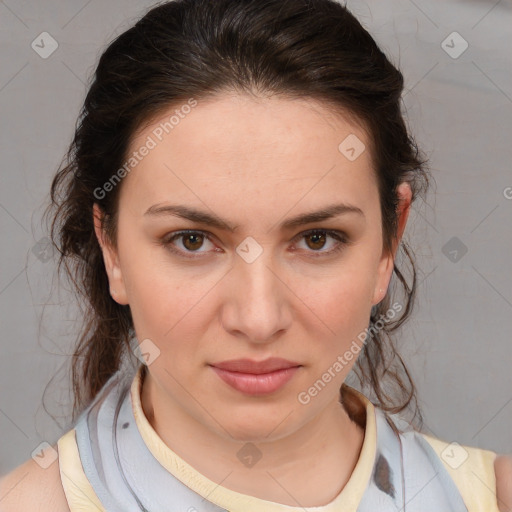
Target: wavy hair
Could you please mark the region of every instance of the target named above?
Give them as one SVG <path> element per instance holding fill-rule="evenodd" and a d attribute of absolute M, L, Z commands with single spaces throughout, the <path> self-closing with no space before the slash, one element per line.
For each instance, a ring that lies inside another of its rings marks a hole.
<path fill-rule="evenodd" d="M 116 303 L 110 296 L 108 279 L 93 223 L 93 204 L 97 202 L 105 214 L 103 229 L 115 248 L 120 185 L 99 200 L 94 191 L 108 182 L 126 160 L 130 142 L 137 130 L 171 106 L 185 102 L 192 97 L 198 100 L 229 91 L 250 94 L 270 94 L 293 98 L 311 98 L 331 107 L 333 111 L 347 113 L 362 124 L 369 134 L 372 160 L 379 191 L 384 249 L 390 251 L 397 232 L 397 186 L 406 181 L 410 184 L 414 199 L 428 190 L 429 178 L 426 161 L 405 124 L 402 112 L 403 75 L 388 59 L 371 36 L 345 6 L 333 0 L 175 0 L 154 6 L 133 26 L 114 39 L 101 55 L 78 119 L 73 140 L 51 186 L 51 201 L 45 214 L 52 213 L 50 238 L 59 252 L 58 271 L 64 267 L 78 295 L 85 300 L 83 328 L 79 334 L 72 361 L 74 419 L 119 368 L 134 336 L 134 328 L 129 306 Z M 400 327 L 410 315 L 414 304 L 417 281 L 413 253 L 402 239 L 395 260 L 405 257 L 412 270 L 412 279 L 407 280 L 395 262 L 390 286 L 384 300 L 373 308 L 370 318 L 369 336 L 354 367 L 355 374 L 375 404 L 388 412 L 398 413 L 415 403 L 414 417 L 421 416 L 413 380 L 397 350 L 391 333 Z M 405 299 L 402 315 L 376 329 L 375 325 L 390 308 L 400 287 Z M 339 392 L 342 401 L 350 401 L 344 383 Z"/>

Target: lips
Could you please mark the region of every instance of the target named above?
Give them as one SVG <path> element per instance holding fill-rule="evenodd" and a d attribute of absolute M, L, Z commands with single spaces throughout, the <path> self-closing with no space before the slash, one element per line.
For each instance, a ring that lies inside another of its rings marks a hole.
<path fill-rule="evenodd" d="M 222 381 L 234 389 L 247 395 L 267 395 L 275 392 L 282 388 L 292 378 L 302 365 L 296 362 L 278 358 L 272 358 L 259 362 L 248 359 L 242 359 L 226 361 L 209 365 Z"/>
<path fill-rule="evenodd" d="M 280 358 L 270 358 L 259 362 L 248 359 L 244 359 L 230 360 L 212 364 L 210 365 L 217 368 L 233 372 L 238 372 L 248 374 L 260 375 L 290 368 L 301 366 L 298 362 L 291 361 Z"/>

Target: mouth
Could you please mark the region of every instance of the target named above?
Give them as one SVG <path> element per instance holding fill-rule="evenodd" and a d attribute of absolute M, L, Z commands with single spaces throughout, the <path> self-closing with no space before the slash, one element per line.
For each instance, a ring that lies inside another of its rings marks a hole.
<path fill-rule="evenodd" d="M 291 361 L 279 358 L 271 358 L 260 362 L 244 359 L 226 361 L 209 365 L 216 374 L 227 384 L 233 388 L 243 393 L 251 395 L 260 395 L 272 393 L 283 387 L 295 374 L 302 365 L 296 362 Z"/>

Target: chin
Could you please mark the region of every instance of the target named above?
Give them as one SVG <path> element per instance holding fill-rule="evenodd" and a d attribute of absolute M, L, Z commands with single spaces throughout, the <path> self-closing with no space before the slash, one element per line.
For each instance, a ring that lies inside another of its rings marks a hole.
<path fill-rule="evenodd" d="M 278 411 L 274 412 L 262 409 L 261 414 L 256 413 L 252 410 L 250 414 L 245 414 L 239 409 L 239 415 L 231 413 L 229 417 L 229 421 L 219 421 L 220 425 L 214 424 L 218 434 L 226 439 L 249 443 L 260 443 L 276 441 L 291 434 L 293 429 L 289 422 L 293 421 L 294 415 L 290 413 L 292 409 L 285 414 L 281 411 L 288 411 L 285 407 L 280 406 Z"/>

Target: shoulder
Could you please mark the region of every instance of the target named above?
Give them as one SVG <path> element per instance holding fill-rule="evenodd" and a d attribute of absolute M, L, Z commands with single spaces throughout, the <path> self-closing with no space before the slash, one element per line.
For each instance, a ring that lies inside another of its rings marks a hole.
<path fill-rule="evenodd" d="M 469 511 L 485 510 L 496 512 L 512 512 L 511 488 L 512 480 L 512 457 L 500 456 L 493 451 L 466 445 L 461 445 L 456 442 L 449 443 L 441 439 L 432 437 L 424 433 L 420 433 L 421 437 L 428 441 L 442 462 L 445 469 L 456 485 Z"/>
<path fill-rule="evenodd" d="M 7 474 L 0 477 L 0 508 L 2 512 L 70 512 L 67 501 L 61 481 L 58 458 L 49 466 L 45 470 L 31 458 Z M 57 451 L 57 446 L 53 445 L 53 449 Z"/>
<path fill-rule="evenodd" d="M 500 512 L 512 512 L 512 455 L 497 455 L 497 456 L 494 462 L 494 466 L 496 477 L 496 492 L 498 504 Z"/>

